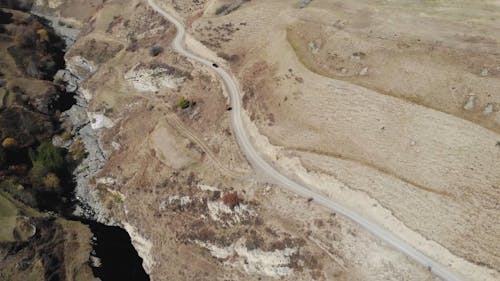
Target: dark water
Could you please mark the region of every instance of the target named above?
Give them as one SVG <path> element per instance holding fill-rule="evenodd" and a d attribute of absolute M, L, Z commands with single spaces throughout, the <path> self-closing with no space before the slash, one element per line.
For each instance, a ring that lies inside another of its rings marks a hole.
<path fill-rule="evenodd" d="M 109 226 L 91 221 L 83 222 L 87 224 L 97 239 L 93 246 L 96 256 L 101 258 L 102 266 L 98 268 L 93 268 L 94 275 L 104 281 L 149 281 L 150 279 L 142 267 L 142 260 L 133 246 L 132 246 L 130 237 L 124 229 L 114 226 Z"/>
<path fill-rule="evenodd" d="M 130 236 L 123 228 L 116 226 L 109 226 L 92 220 L 86 219 L 72 215 L 75 204 L 82 204 L 75 199 L 63 200 L 52 198 L 52 210 L 57 211 L 62 216 L 68 219 L 79 221 L 89 227 L 95 239 L 92 244 L 93 252 L 92 254 L 101 260 L 101 266 L 97 268 L 92 268 L 94 276 L 98 277 L 103 281 L 149 281 L 150 278 L 142 266 L 143 259 L 138 254 L 131 242 Z M 58 201 L 60 204 L 53 204 Z"/>
<path fill-rule="evenodd" d="M 49 106 L 49 110 L 58 110 L 59 112 L 63 112 L 69 110 L 76 102 L 75 94 L 64 92 L 63 92 L 58 95 L 56 99 L 53 100 Z"/>

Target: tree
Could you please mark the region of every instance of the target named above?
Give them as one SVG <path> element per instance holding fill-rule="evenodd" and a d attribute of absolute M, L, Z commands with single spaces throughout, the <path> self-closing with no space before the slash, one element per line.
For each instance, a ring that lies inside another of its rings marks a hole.
<path fill-rule="evenodd" d="M 31 152 L 30 154 L 31 160 L 32 158 L 33 165 L 38 164 L 40 165 L 49 171 L 56 171 L 61 169 L 64 165 L 65 161 L 61 150 L 53 145 L 49 142 L 43 142 L 37 149 L 36 153 Z"/>

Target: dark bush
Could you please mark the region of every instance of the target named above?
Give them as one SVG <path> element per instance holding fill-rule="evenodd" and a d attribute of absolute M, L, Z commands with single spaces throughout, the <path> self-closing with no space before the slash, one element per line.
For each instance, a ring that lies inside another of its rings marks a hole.
<path fill-rule="evenodd" d="M 163 48 L 159 46 L 155 46 L 150 49 L 150 55 L 154 57 L 159 55 L 159 54 L 163 52 Z"/>

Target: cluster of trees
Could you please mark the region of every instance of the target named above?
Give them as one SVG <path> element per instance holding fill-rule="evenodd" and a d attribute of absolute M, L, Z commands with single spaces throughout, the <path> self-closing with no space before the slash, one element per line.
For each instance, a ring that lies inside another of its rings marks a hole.
<path fill-rule="evenodd" d="M 5 138 L 2 142 L 0 148 L 0 170 L 7 169 L 11 175 L 10 180 L 15 180 L 16 176 L 20 182 L 27 182 L 32 186 L 34 190 L 44 192 L 60 192 L 61 183 L 60 176 L 67 172 L 71 163 L 69 163 L 63 149 L 56 147 L 50 142 L 43 142 L 34 149 L 28 148 L 28 158 L 27 163 L 22 161 L 22 155 L 25 154 L 25 149 L 18 147 L 16 140 L 12 138 Z M 27 181 L 22 177 L 26 174 Z"/>
<path fill-rule="evenodd" d="M 54 36 L 49 27 L 45 26 L 34 16 L 31 16 L 15 23 L 15 28 L 12 28 L 12 36 L 14 41 L 14 45 L 9 47 L 8 50 L 18 66 L 27 74 L 33 78 L 50 80 L 60 66 L 64 65 L 63 51 L 65 45 L 64 41 Z"/>
<path fill-rule="evenodd" d="M 62 150 L 59 148 L 54 146 L 49 142 L 41 143 L 36 150 L 30 150 L 30 158 L 32 162 L 32 168 L 30 172 L 30 181 L 34 187 L 42 187 L 46 189 L 46 191 L 57 191 L 56 189 L 60 187 L 60 180 L 57 174 L 62 173 L 66 163 Z"/>
<path fill-rule="evenodd" d="M 63 39 L 56 36 L 52 28 L 44 24 L 43 20 L 34 15 L 17 13 L 15 17 L 0 8 L 0 33 L 9 43 L 5 56 L 14 61 L 18 70 L 15 74 L 10 73 L 5 74 L 1 73 L 0 86 L 9 90 L 7 97 L 9 102 L 4 104 L 0 117 L 0 190 L 8 193 L 14 198 L 32 207 L 50 210 L 65 208 L 64 204 L 68 204 L 73 187 L 72 171 L 78 161 L 85 157 L 85 149 L 81 144 L 70 151 L 54 146 L 51 141 L 54 135 L 62 129 L 58 120 L 58 113 L 54 108 L 58 101 L 60 92 L 57 86 L 49 87 L 57 70 L 64 67 L 64 51 L 65 43 Z M 37 91 L 38 87 L 28 86 L 36 80 L 46 80 L 47 88 L 40 89 L 41 93 L 35 95 L 30 91 Z M 11 79 L 12 75 L 17 75 L 26 80 L 22 86 Z M 10 3 L 32 1 L 28 0 L 4 1 L 0 0 L 0 7 Z"/>

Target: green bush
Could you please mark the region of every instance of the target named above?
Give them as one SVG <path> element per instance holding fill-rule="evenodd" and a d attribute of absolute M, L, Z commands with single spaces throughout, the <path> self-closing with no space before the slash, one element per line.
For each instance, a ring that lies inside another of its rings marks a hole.
<path fill-rule="evenodd" d="M 179 100 L 178 105 L 181 109 L 185 109 L 189 107 L 190 105 L 190 101 L 183 97 L 182 96 Z"/>
<path fill-rule="evenodd" d="M 49 142 L 43 142 L 37 149 L 36 153 L 32 152 L 30 154 L 31 159 L 33 163 L 33 166 L 40 165 L 44 168 L 49 171 L 55 171 L 60 170 L 64 167 L 64 163 L 65 163 L 63 154 L 60 148 L 55 147 Z"/>

